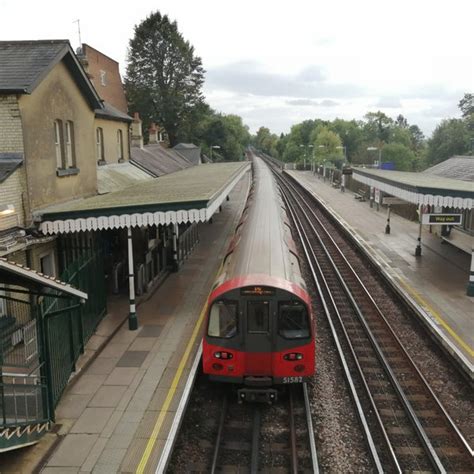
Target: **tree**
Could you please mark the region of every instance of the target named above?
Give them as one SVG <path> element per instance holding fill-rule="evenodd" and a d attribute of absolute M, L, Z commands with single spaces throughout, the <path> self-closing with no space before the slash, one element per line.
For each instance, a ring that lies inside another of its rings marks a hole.
<path fill-rule="evenodd" d="M 324 126 L 318 134 L 313 144 L 315 151 L 316 156 L 319 163 L 323 162 L 325 160 L 333 160 L 341 157 L 342 153 L 338 150 L 342 147 L 342 143 L 339 135 L 330 130 Z"/>
<path fill-rule="evenodd" d="M 162 16 L 158 11 L 151 14 L 134 29 L 134 37 L 130 40 L 125 81 L 125 87 L 130 109 L 140 111 L 146 128 L 151 121 L 157 121 L 166 129 L 171 145 L 175 144 L 180 126 L 195 107 L 202 103 L 203 99 L 201 90 L 204 79 L 204 72 L 200 58 L 195 56 L 193 47 L 180 35 L 176 22 L 171 22 L 166 14 Z"/>
<path fill-rule="evenodd" d="M 474 94 L 468 93 L 466 93 L 460 101 L 458 105 L 462 113 L 463 118 L 466 118 L 474 114 Z"/>
<path fill-rule="evenodd" d="M 464 120 L 460 119 L 448 119 L 441 122 L 435 129 L 431 138 L 428 142 L 427 158 L 427 166 L 431 166 L 447 159 L 455 155 L 460 155 L 468 153 L 470 148 L 470 134 Z"/>
<path fill-rule="evenodd" d="M 416 160 L 415 155 L 411 149 L 407 146 L 401 143 L 389 143 L 383 147 L 382 152 L 382 162 L 393 162 L 397 171 L 414 171 L 415 165 Z"/>

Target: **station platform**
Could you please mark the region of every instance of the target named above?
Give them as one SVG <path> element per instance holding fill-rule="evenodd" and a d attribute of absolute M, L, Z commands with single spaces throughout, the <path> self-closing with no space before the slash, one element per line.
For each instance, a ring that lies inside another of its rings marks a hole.
<path fill-rule="evenodd" d="M 120 298 L 110 302 L 109 313 L 87 345 L 80 373 L 68 386 L 57 408 L 54 432 L 48 434 L 35 446 L 7 453 L 0 461 L 0 473 L 41 472 L 45 474 L 137 472 L 154 473 L 194 360 L 200 346 L 206 301 L 232 235 L 242 212 L 250 185 L 250 173 L 246 172 L 230 193 L 230 200 L 223 203 L 221 212 L 214 214 L 212 223 L 199 223 L 199 242 L 177 273 L 172 273 L 157 290 L 137 308 L 139 327 L 137 331 L 130 331 L 126 322 L 128 310 L 128 298 Z"/>
<path fill-rule="evenodd" d="M 378 212 L 375 206 L 371 209 L 369 201 L 364 202 L 354 199 L 354 195 L 349 189 L 343 192 L 308 171 L 285 171 L 321 200 L 325 205 L 351 233 L 365 250 L 373 257 L 404 296 L 421 314 L 424 322 L 440 342 L 453 356 L 467 375 L 473 380 L 474 346 L 474 298 L 465 295 L 469 277 L 471 256 L 446 243 L 429 233 L 427 226 L 423 226 L 422 235 L 422 256 L 415 257 L 419 228 L 419 224 L 403 218 L 392 212 L 390 219 L 391 234 L 385 234 L 387 211 L 382 206 Z"/>

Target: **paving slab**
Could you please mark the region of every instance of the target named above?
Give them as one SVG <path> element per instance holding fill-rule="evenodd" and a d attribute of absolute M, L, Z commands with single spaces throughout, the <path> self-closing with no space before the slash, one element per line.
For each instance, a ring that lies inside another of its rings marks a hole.
<path fill-rule="evenodd" d="M 62 468 L 75 467 L 80 468 L 84 463 L 96 442 L 98 438 L 98 434 L 71 434 L 66 436 L 49 461 L 47 467 L 64 467 Z"/>
<path fill-rule="evenodd" d="M 109 419 L 113 412 L 113 408 L 86 408 L 71 429 L 71 433 L 82 433 L 92 434 L 96 433 L 99 434 L 105 427 Z"/>

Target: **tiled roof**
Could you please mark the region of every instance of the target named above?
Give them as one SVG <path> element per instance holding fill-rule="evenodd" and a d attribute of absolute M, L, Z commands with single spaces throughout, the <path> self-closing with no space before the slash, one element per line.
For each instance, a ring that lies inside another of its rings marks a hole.
<path fill-rule="evenodd" d="M 191 167 L 193 164 L 180 154 L 171 149 L 166 148 L 159 144 L 150 144 L 152 145 L 147 145 L 142 148 L 134 147 L 131 148 L 131 161 L 138 166 L 157 177 L 161 176 Z"/>
<path fill-rule="evenodd" d="M 173 151 L 174 150 L 178 152 L 190 162 L 195 165 L 201 164 L 201 148 L 193 144 L 183 143 L 179 143 L 173 147 Z"/>
<path fill-rule="evenodd" d="M 113 106 L 109 103 L 104 101 L 102 109 L 96 109 L 95 112 L 96 117 L 109 119 L 121 121 L 131 122 L 134 120 L 130 116 L 119 110 Z"/>
<path fill-rule="evenodd" d="M 102 107 L 100 99 L 73 51 L 68 40 L 39 40 L 37 41 L 0 41 L 0 94 L 11 93 L 30 94 L 56 64 L 62 61 L 69 70 L 76 83 L 93 109 Z"/>
<path fill-rule="evenodd" d="M 123 163 L 115 163 L 97 167 L 98 194 L 103 194 L 118 191 L 132 185 L 149 180 L 154 178 L 148 174 L 127 161 Z"/>
<path fill-rule="evenodd" d="M 129 212 L 138 212 L 137 209 L 149 208 L 151 213 L 159 210 L 184 209 L 194 209 L 199 205 L 210 200 L 237 175 L 248 166 L 248 162 L 228 162 L 188 168 L 178 172 L 166 175 L 158 179 L 153 179 L 130 186 L 122 190 L 99 196 L 76 200 L 66 203 L 49 207 L 37 212 L 44 217 L 59 218 L 63 216 L 72 216 L 78 213 L 90 215 L 105 215 L 105 211 L 112 213 L 120 213 L 125 209 Z"/>
<path fill-rule="evenodd" d="M 23 162 L 23 153 L 0 153 L 0 183 L 4 182 Z"/>
<path fill-rule="evenodd" d="M 43 76 L 45 70 L 49 68 L 52 63 L 57 63 L 69 48 L 69 42 L 66 40 L 52 40 L 50 41 L 0 41 L 0 90 L 15 91 L 29 93 Z"/>
<path fill-rule="evenodd" d="M 474 156 L 461 156 L 454 156 L 425 170 L 424 173 L 438 176 L 448 178 L 465 181 L 474 182 Z"/>

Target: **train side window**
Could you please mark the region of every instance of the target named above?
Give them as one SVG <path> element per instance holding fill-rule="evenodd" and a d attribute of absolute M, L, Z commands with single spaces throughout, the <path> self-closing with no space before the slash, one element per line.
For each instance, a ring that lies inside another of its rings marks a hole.
<path fill-rule="evenodd" d="M 237 303 L 230 301 L 221 301 L 213 302 L 209 315 L 208 336 L 222 338 L 231 338 L 237 334 L 238 321 L 237 312 Z"/>
<path fill-rule="evenodd" d="M 281 336 L 288 339 L 297 339 L 310 337 L 310 332 L 308 316 L 305 305 L 299 302 L 284 302 L 279 304 L 278 323 L 278 331 Z"/>
<path fill-rule="evenodd" d="M 247 329 L 248 333 L 269 333 L 269 301 L 249 301 L 247 309 Z"/>

